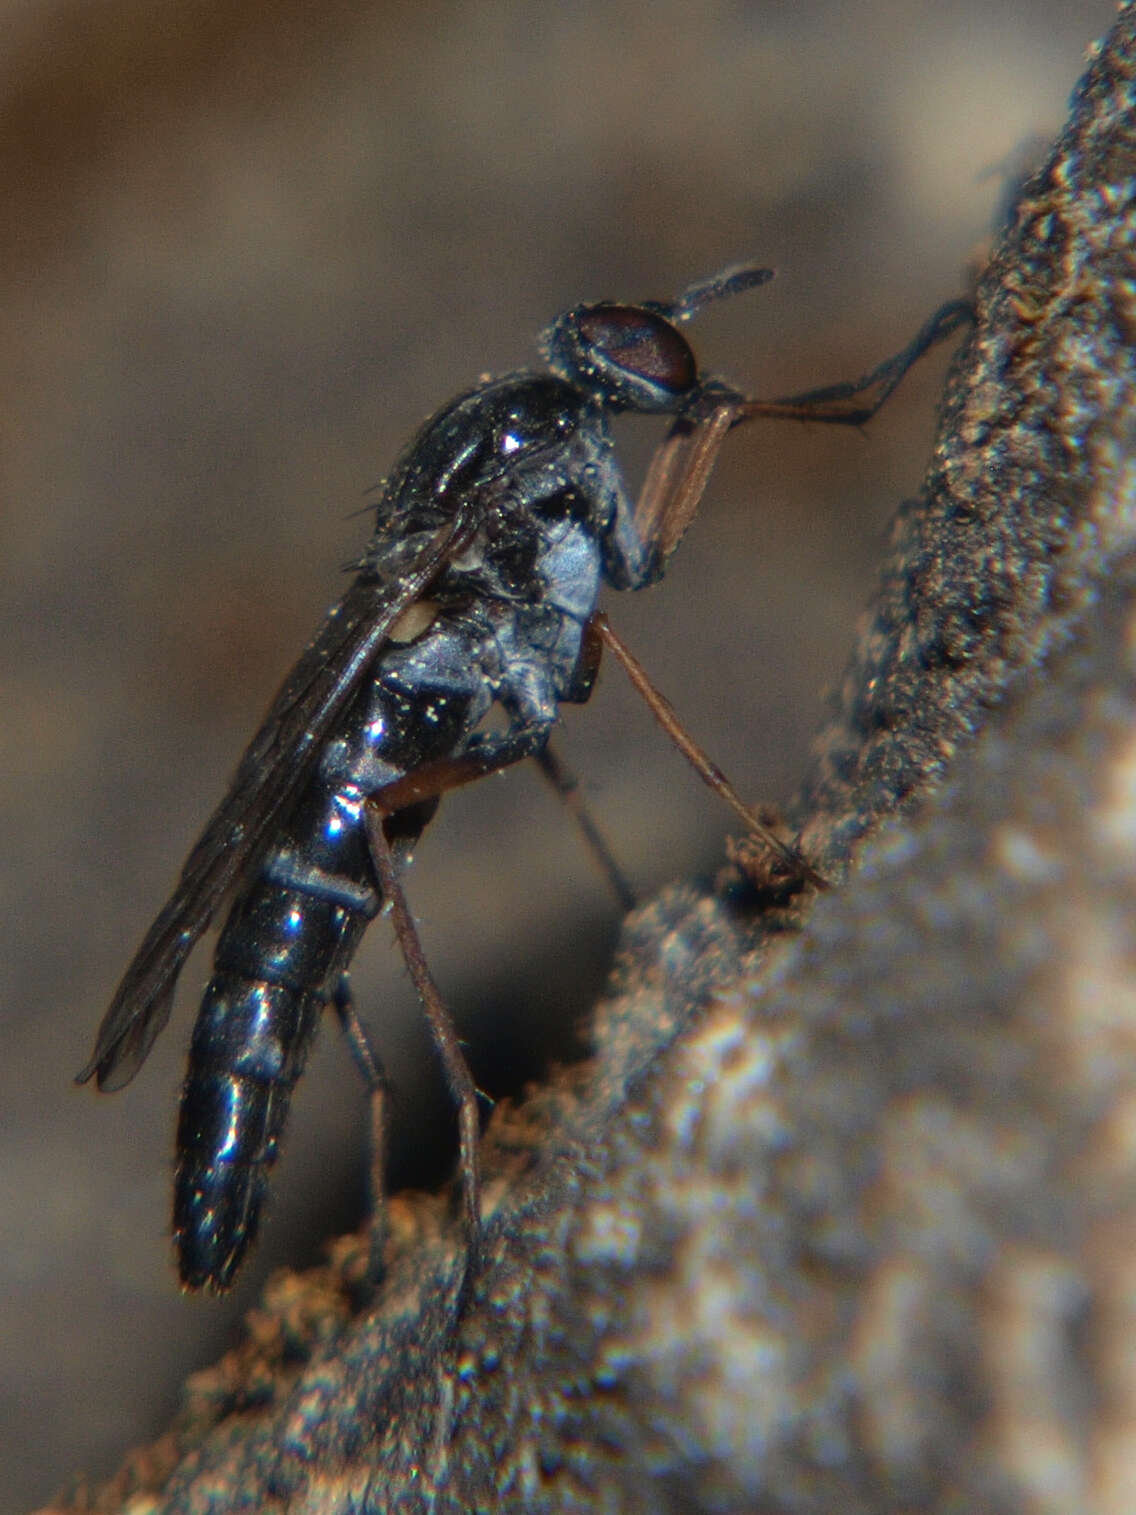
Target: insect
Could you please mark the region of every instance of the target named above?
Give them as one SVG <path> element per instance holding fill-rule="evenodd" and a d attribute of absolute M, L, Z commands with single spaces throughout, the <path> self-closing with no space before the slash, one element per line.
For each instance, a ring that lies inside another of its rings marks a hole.
<path fill-rule="evenodd" d="M 601 586 L 636 590 L 657 580 L 695 513 L 717 453 L 731 426 L 761 416 L 859 425 L 872 415 L 918 356 L 970 317 L 964 301 L 942 307 L 903 351 L 861 380 L 778 401 L 758 401 L 701 372 L 680 326 L 705 305 L 765 283 L 772 271 L 744 264 L 693 285 L 671 304 L 582 304 L 559 317 L 542 338 L 549 372 L 524 371 L 481 383 L 437 411 L 404 451 L 382 489 L 375 530 L 351 584 L 285 682 L 114 995 L 79 1081 L 114 1091 L 132 1080 L 168 1018 L 177 975 L 223 899 L 234 896 L 194 1031 L 179 1116 L 173 1230 L 185 1287 L 228 1288 L 253 1237 L 294 1088 L 324 1007 L 334 1005 L 372 1089 L 374 1162 L 380 1165 L 384 1077 L 351 1004 L 346 971 L 367 924 L 387 906 L 458 1108 L 465 1213 L 473 1247 L 479 1226 L 477 1094 L 452 1025 L 430 976 L 399 881 L 399 870 L 446 790 L 544 751 L 561 703 L 587 701 L 605 644 L 619 658 L 691 761 L 765 842 L 773 870 L 793 888 L 824 881 L 754 816 L 691 741 L 596 607 Z M 608 432 L 608 416 L 621 411 L 672 416 L 671 430 L 652 460 L 637 505 L 628 497 Z M 495 704 L 508 717 L 505 730 L 484 728 Z"/>

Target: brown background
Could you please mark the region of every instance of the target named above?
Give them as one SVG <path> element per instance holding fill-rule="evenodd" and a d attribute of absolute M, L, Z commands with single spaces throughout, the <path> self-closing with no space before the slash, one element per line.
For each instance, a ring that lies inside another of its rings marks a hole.
<path fill-rule="evenodd" d="M 826 3 L 345 5 L 119 4 L 9 4 L 0 10 L 3 326 L 0 744 L 3 787 L 0 1120 L 0 1510 L 27 1508 L 80 1468 L 102 1474 L 125 1443 L 154 1433 L 174 1404 L 180 1376 L 214 1357 L 271 1266 L 312 1258 L 326 1229 L 353 1224 L 360 1198 L 362 1098 L 343 1047 L 326 1035 L 303 1082 L 262 1245 L 226 1304 L 179 1298 L 165 1240 L 173 1108 L 203 956 L 190 964 L 173 1026 L 130 1091 L 106 1101 L 68 1088 L 115 981 L 277 682 L 340 588 L 338 569 L 365 540 L 364 498 L 423 415 L 482 373 L 529 364 L 538 327 L 577 298 L 665 296 L 725 263 L 752 255 L 779 267 L 775 285 L 704 316 L 698 338 L 709 363 L 766 395 L 853 375 L 902 343 L 934 304 L 957 291 L 1001 194 L 998 166 L 1059 121 L 1085 45 L 1111 18 L 1108 3 Z M 786 798 L 848 645 L 894 503 L 917 483 L 943 360 L 917 374 L 868 436 L 758 429 L 732 439 L 705 512 L 662 589 L 611 607 L 658 681 L 747 795 Z M 560 1050 L 611 956 L 615 914 L 537 778 L 517 773 L 451 799 L 424 843 L 409 885 L 435 967 L 489 1088 L 506 1093 Z M 716 862 L 727 826 L 610 670 L 590 709 L 570 713 L 564 749 L 640 887 Z M 445 1102 L 383 926 L 362 952 L 355 982 L 398 1084 L 402 1180 L 433 1183 L 446 1169 Z"/>

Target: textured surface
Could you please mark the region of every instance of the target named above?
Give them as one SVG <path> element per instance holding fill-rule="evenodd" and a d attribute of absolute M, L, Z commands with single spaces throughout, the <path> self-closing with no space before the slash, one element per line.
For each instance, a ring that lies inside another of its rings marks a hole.
<path fill-rule="evenodd" d="M 1133 330 L 1136 131 L 1122 32 L 1104 65 L 1086 75 L 1075 100 L 1073 120 L 1047 170 L 1028 183 L 1015 205 L 1010 229 L 977 291 L 979 326 L 965 379 L 952 389 L 924 494 L 898 517 L 879 592 L 844 680 L 836 720 L 822 736 L 820 766 L 805 794 L 811 825 L 839 857 L 871 819 L 944 770 L 959 742 L 978 730 L 1019 669 L 1035 665 L 1093 596 L 1105 560 L 1132 543 L 1134 532 L 1131 398 L 1136 370 Z"/>
<path fill-rule="evenodd" d="M 611 995 L 596 1015 L 594 1057 L 493 1118 L 485 1149 L 491 1212 L 488 1255 L 465 1311 L 456 1309 L 457 1233 L 439 1201 L 398 1200 L 389 1279 L 376 1301 L 357 1311 L 358 1246 L 344 1242 L 329 1270 L 278 1280 L 240 1350 L 192 1383 L 180 1427 L 126 1469 L 99 1507 L 179 1511 L 577 1510 L 1127 1512 L 1136 1504 L 1136 1394 L 1131 1367 L 1136 1289 L 1136 1010 L 1132 988 L 1133 839 L 1136 832 L 1136 569 L 1130 482 L 1131 370 L 1136 14 L 1127 8 L 1077 96 L 1071 124 L 1044 171 L 1028 184 L 980 291 L 977 337 L 958 364 L 926 495 L 906 509 L 805 801 L 812 845 L 847 881 L 800 922 L 726 889 L 721 897 L 676 888 L 629 922 Z"/>

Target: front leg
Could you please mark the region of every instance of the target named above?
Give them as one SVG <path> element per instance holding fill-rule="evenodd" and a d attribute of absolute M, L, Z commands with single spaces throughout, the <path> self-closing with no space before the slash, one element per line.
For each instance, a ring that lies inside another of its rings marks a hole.
<path fill-rule="evenodd" d="M 715 462 L 727 434 L 735 426 L 752 419 L 772 419 L 863 426 L 876 414 L 910 369 L 929 350 L 974 319 L 973 305 L 965 300 L 952 300 L 938 309 L 906 347 L 854 382 L 823 387 L 779 400 L 752 399 L 712 379 L 702 385 L 695 404 L 676 419 L 669 434 L 653 456 L 634 513 L 634 529 L 642 548 L 645 584 L 658 578 L 697 512 Z"/>

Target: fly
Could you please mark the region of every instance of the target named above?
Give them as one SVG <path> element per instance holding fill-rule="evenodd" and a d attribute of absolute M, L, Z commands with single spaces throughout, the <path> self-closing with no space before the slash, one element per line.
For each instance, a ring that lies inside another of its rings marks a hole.
<path fill-rule="evenodd" d="M 696 512 L 718 451 L 731 427 L 759 416 L 860 425 L 872 416 L 919 355 L 971 317 L 965 301 L 944 305 L 903 351 L 860 380 L 772 402 L 754 399 L 702 372 L 680 326 L 707 304 L 764 284 L 772 271 L 745 264 L 693 285 L 671 304 L 583 304 L 560 316 L 542 338 L 548 372 L 524 371 L 478 384 L 428 419 L 394 467 L 378 500 L 376 528 L 351 585 L 286 680 L 113 997 L 79 1081 L 114 1091 L 132 1080 L 168 1019 L 177 975 L 223 899 L 233 897 L 195 1027 L 180 1107 L 173 1226 L 181 1279 L 187 1288 L 227 1289 L 253 1239 L 291 1097 L 324 1007 L 333 1004 L 371 1087 L 378 1217 L 384 1080 L 349 998 L 347 968 L 368 923 L 387 907 L 458 1108 L 463 1201 L 473 1257 L 480 1225 L 477 1094 L 457 1037 L 425 961 L 398 873 L 445 791 L 532 756 L 570 801 L 572 786 L 546 746 L 561 703 L 587 701 L 605 645 L 619 659 L 683 753 L 739 814 L 769 855 L 769 876 L 788 890 L 825 883 L 807 861 L 765 827 L 694 743 L 597 607 L 601 586 L 632 591 L 657 581 Z M 622 411 L 674 418 L 633 504 L 615 459 L 607 418 Z M 627 890 L 594 834 L 591 840 L 625 901 Z M 505 730 L 483 729 L 494 705 L 506 716 Z"/>

